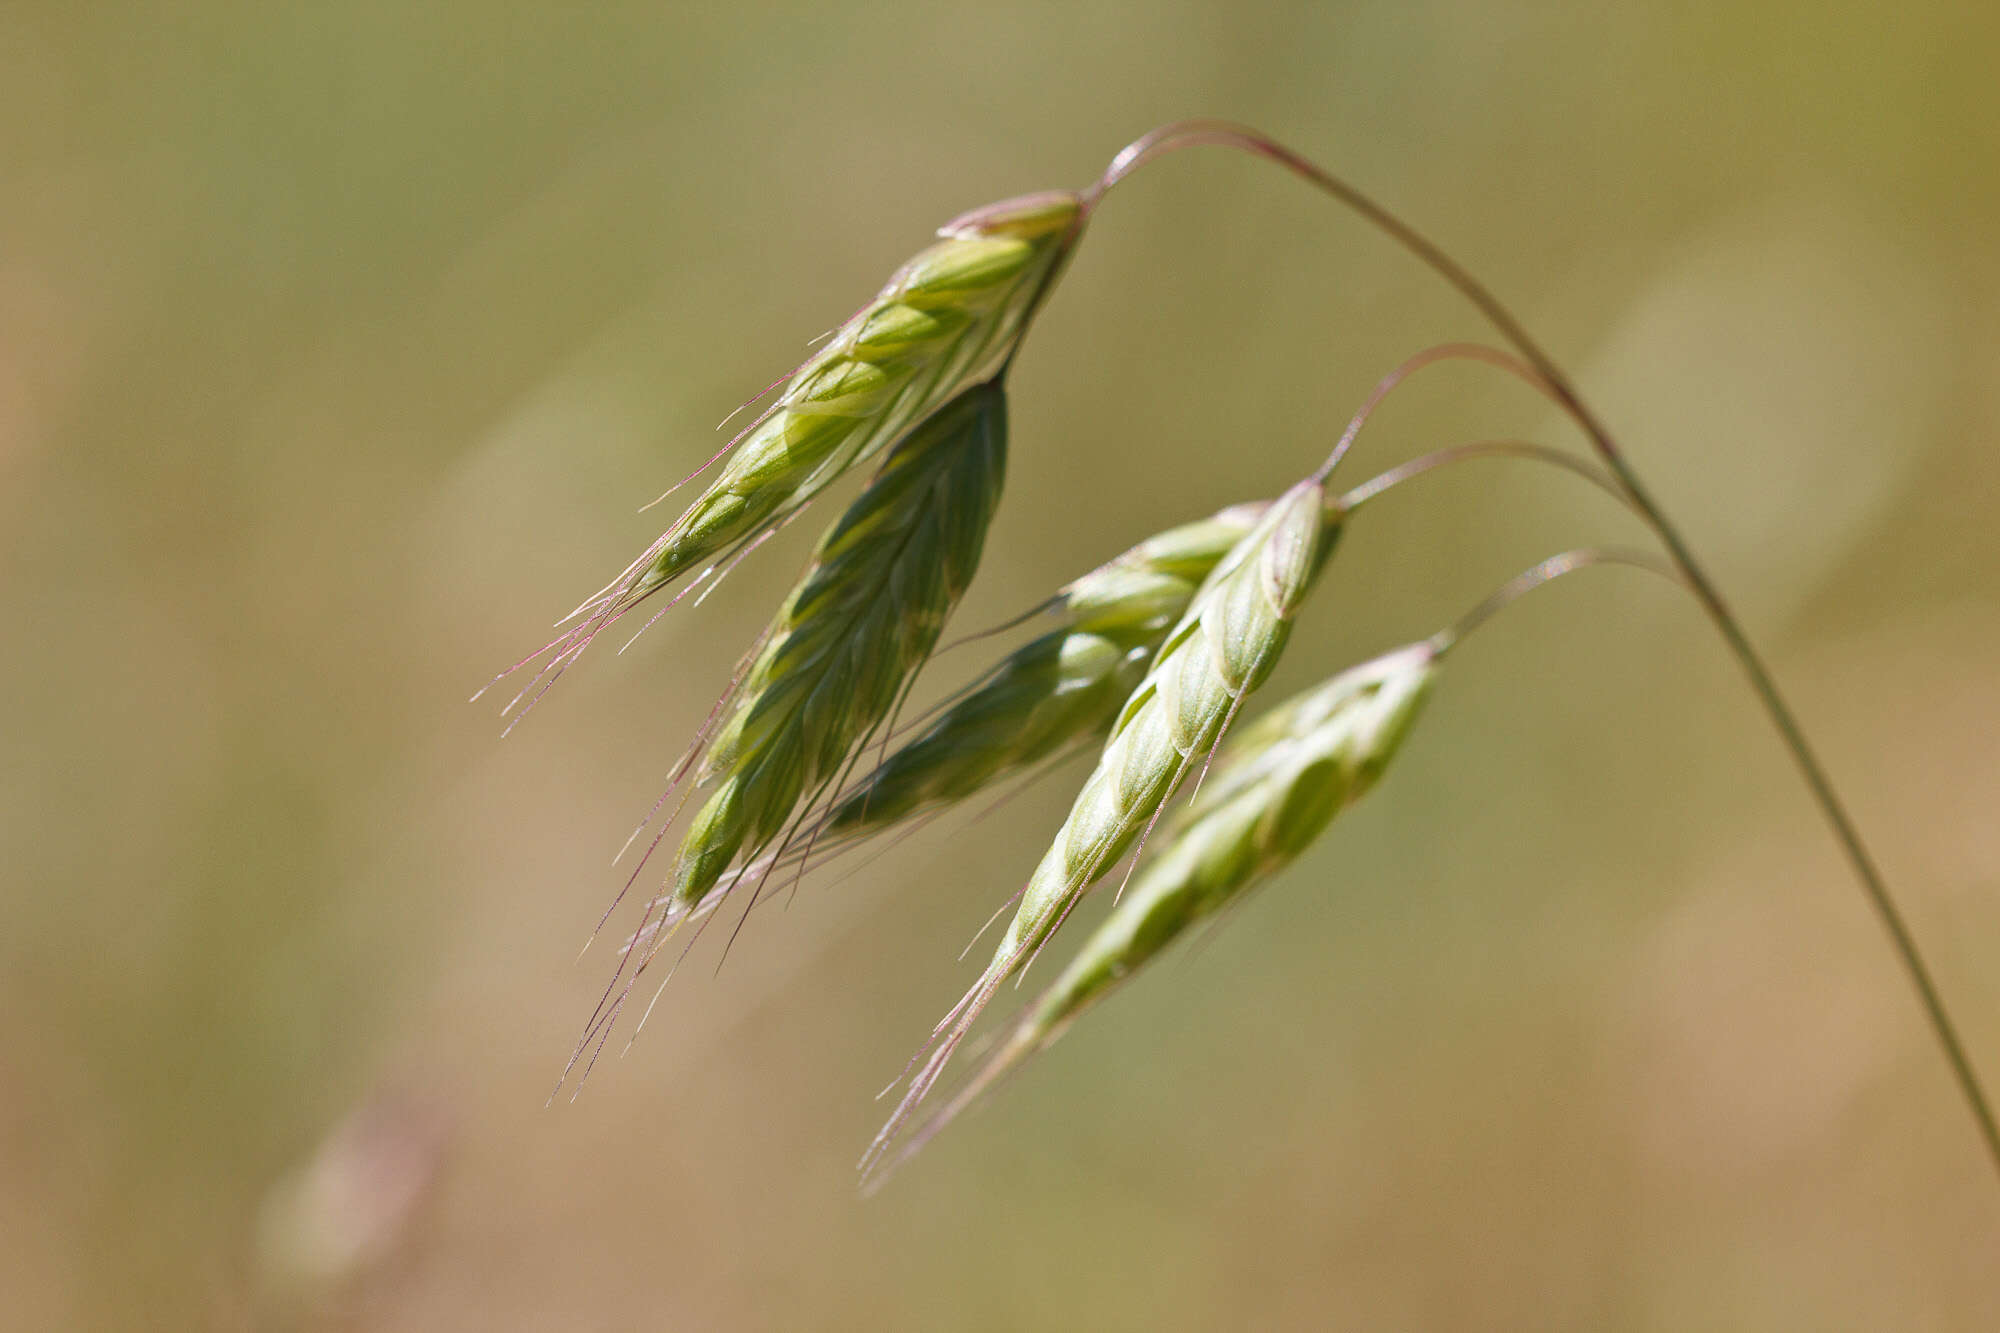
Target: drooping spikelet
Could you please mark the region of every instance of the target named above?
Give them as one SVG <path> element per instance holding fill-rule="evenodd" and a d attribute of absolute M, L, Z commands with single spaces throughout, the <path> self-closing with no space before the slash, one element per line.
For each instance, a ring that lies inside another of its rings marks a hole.
<path fill-rule="evenodd" d="M 1436 643 L 1425 641 L 1379 656 L 1294 697 L 1231 738 L 1219 753 L 1199 795 L 1159 831 L 1159 850 L 1148 856 L 1121 899 L 1051 986 L 1016 1019 L 1001 1044 L 960 1092 L 911 1138 L 905 1152 L 912 1152 L 1023 1060 L 1052 1043 L 1075 1019 L 1195 926 L 1212 918 L 1284 868 L 1322 834 L 1336 815 L 1371 789 L 1400 746 L 1433 685 L 1440 657 Z"/>
<path fill-rule="evenodd" d="M 839 841 L 880 831 L 921 810 L 957 803 L 1072 747 L 1103 736 L 1140 680 L 1163 639 L 1220 561 L 1254 527 L 1266 504 L 1242 504 L 1155 535 L 1065 586 L 1044 610 L 1066 624 L 1011 653 L 838 800 L 824 822 L 824 833 Z"/>
<path fill-rule="evenodd" d="M 803 502 L 851 465 L 879 450 L 1002 359 L 1049 270 L 1066 255 L 1082 202 L 1073 192 L 1052 192 L 1010 200 L 963 215 L 939 229 L 939 241 L 904 265 L 871 303 L 795 374 L 762 421 L 737 445 L 721 474 L 672 528 L 636 590 L 666 582 L 755 529 L 774 514 Z"/>
<path fill-rule="evenodd" d="M 775 617 L 702 761 L 696 785 L 714 788 L 685 835 L 674 872 L 668 915 L 683 916 L 701 903 L 740 852 L 753 856 L 780 833 L 800 801 L 836 778 L 856 746 L 884 720 L 912 673 L 922 664 L 974 574 L 1004 477 L 1006 426 L 1004 391 L 990 381 L 963 392 L 894 448 L 867 488 L 821 539 L 810 568 Z"/>
<path fill-rule="evenodd" d="M 937 813 L 1081 747 L 1101 742 L 1166 636 L 1204 580 L 1268 507 L 1259 502 L 1238 505 L 1152 536 L 1066 585 L 1029 616 L 1061 620 L 1065 627 L 1040 636 L 1001 660 L 929 717 L 912 724 L 918 733 L 828 800 L 823 814 L 794 829 L 783 847 L 728 871 L 695 910 L 712 906 L 737 882 L 765 883 L 779 867 L 791 872 L 836 856 L 915 816 Z M 643 952 L 686 911 L 673 905 L 673 889 L 648 903 L 640 929 L 626 941 L 624 952 Z"/>
<path fill-rule="evenodd" d="M 1160 639 L 1179 620 L 1198 589 L 1268 511 L 1269 501 L 1237 504 L 1210 515 L 1155 534 L 1062 588 L 1049 607 L 1071 627 L 1106 633 L 1153 631 Z"/>
<path fill-rule="evenodd" d="M 886 829 L 925 809 L 958 803 L 1108 728 L 1125 699 L 1142 677 L 1154 645 L 1129 640 L 1153 636 L 1114 636 L 1065 629 L 1039 637 L 1007 657 L 980 685 L 929 723 L 919 735 L 890 754 L 833 807 L 823 824 L 830 839 L 845 840 Z"/>
<path fill-rule="evenodd" d="M 1267 678 L 1289 636 L 1292 618 L 1313 585 L 1338 532 L 1325 523 L 1328 496 L 1316 476 L 1294 486 L 1275 502 L 1224 559 L 1167 638 L 1147 675 L 1125 705 L 1098 760 L 1052 845 L 1023 890 L 1019 907 L 984 975 L 938 1027 L 932 1045 L 905 1096 L 863 1159 L 864 1171 L 879 1160 L 1001 983 L 1024 966 L 1085 891 L 1136 844 L 1191 768 L 1204 762 L 1244 698 Z"/>
<path fill-rule="evenodd" d="M 524 694 L 536 693 L 604 628 L 651 594 L 699 567 L 710 574 L 730 555 L 772 531 L 849 468 L 896 441 L 968 384 L 987 378 L 1009 355 L 1028 317 L 1070 252 L 1085 218 L 1082 196 L 1055 191 L 1013 198 L 962 215 L 938 229 L 939 240 L 901 267 L 878 294 L 790 377 L 764 411 L 733 445 L 714 480 L 653 545 L 579 612 L 577 626 L 528 661 L 548 660 Z"/>

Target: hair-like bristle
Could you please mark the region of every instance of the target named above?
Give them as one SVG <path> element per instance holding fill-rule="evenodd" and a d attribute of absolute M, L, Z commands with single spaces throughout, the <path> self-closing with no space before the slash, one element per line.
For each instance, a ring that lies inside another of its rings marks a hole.
<path fill-rule="evenodd" d="M 747 912 L 774 871 L 805 871 L 882 830 L 943 810 L 1017 773 L 1029 776 L 1102 738 L 1097 761 L 1035 871 L 988 925 L 1012 911 L 994 957 L 905 1068 L 909 1086 L 860 1163 L 871 1183 L 1160 952 L 1285 867 L 1378 778 L 1422 707 L 1444 653 L 1526 592 L 1590 564 L 1624 564 L 1663 574 L 1692 594 L 1744 671 L 1885 929 L 1994 1161 L 2000 1165 L 2000 1123 L 1902 913 L 1779 688 L 1722 596 L 1570 378 L 1487 287 L 1394 212 L 1298 153 L 1243 125 L 1202 119 L 1165 126 L 1128 145 L 1087 189 L 1023 196 L 960 215 L 794 372 L 751 401 L 770 404 L 696 474 L 719 472 L 650 547 L 561 623 L 572 627 L 496 679 L 534 669 L 505 712 L 533 703 L 599 634 L 663 589 L 706 595 L 848 468 L 887 454 L 866 492 L 821 539 L 814 560 L 683 755 L 643 831 L 675 795 L 706 789 L 664 891 L 648 903 L 563 1078 L 588 1049 L 593 1062 L 639 975 L 682 927 L 748 884 Z M 1026 330 L 1103 196 L 1149 160 L 1202 144 L 1240 150 L 1290 172 L 1396 242 L 1485 316 L 1507 348 L 1449 342 L 1420 351 L 1379 380 L 1312 475 L 1268 505 L 1240 506 L 1156 536 L 1079 579 L 1003 631 L 1048 614 L 1059 622 L 902 730 L 898 710 L 976 566 L 1000 487 L 1005 448 L 1003 383 Z M 1271 673 L 1349 513 L 1413 477 L 1478 456 L 1540 459 L 1594 481 L 1644 522 L 1661 551 L 1589 547 L 1545 558 L 1430 638 L 1345 672 L 1245 729 L 1212 765 L 1240 707 Z M 1584 433 L 1595 460 L 1525 441 L 1487 440 L 1434 450 L 1330 499 L 1325 484 L 1387 396 L 1425 366 L 1479 361 L 1520 378 Z M 1128 856 L 1139 880 L 956 1097 L 907 1137 L 914 1116 L 1001 985 L 1022 975 L 1086 893 Z M 1148 840 L 1189 772 L 1196 791 L 1148 859 Z M 675 820 L 661 818 L 626 892 Z M 857 782 L 850 773 L 879 737 L 878 763 Z"/>

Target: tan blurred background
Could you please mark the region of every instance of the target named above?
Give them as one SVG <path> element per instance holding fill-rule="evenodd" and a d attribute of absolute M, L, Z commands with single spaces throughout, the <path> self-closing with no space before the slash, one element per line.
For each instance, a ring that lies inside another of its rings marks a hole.
<path fill-rule="evenodd" d="M 869 6 L 28 5 L 0 14 L 0 1225 L 0 1322 L 11 1328 L 689 1329 L 910 1328 L 1976 1329 L 2000 1326 L 2000 1189 L 1863 901 L 1714 636 L 1667 590 L 1609 571 L 1541 596 L 1469 646 L 1385 787 L 1205 948 L 1162 964 L 865 1204 L 850 1169 L 884 1107 L 869 1100 L 973 974 L 957 949 L 1029 868 L 1078 775 L 754 921 L 718 977 L 712 949 L 679 976 L 643 1040 L 571 1105 L 542 1102 L 610 960 L 574 952 L 617 882 L 607 862 L 811 541 L 801 524 L 698 612 L 677 612 L 624 657 L 595 652 L 510 740 L 466 694 L 658 531 L 635 507 L 713 448 L 713 423 L 841 318 L 952 212 L 1020 190 L 1083 183 L 1130 136 L 1188 113 L 1248 119 L 1379 191 L 1482 273 L 1572 367 L 1741 605 L 1876 845 L 1988 1077 L 2000 1081 L 2000 451 L 2000 11 L 1985 0 L 1910 4 Z M 961 628 L 993 622 L 1151 529 L 1292 480 L 1383 370 L 1426 343 L 1485 332 L 1435 281 L 1314 194 L 1250 161 L 1193 153 L 1145 172 L 1108 203 L 1017 368 L 1011 487 Z M 1355 525 L 1273 691 L 1435 626 L 1509 571 L 1563 544 L 1634 534 L 1601 500 L 1562 478 L 1493 463 L 1414 487 Z M 1465 368 L 1432 371 L 1391 402 L 1347 466 L 1358 476 L 1430 445 L 1511 432 L 1572 438 L 1516 386 Z"/>

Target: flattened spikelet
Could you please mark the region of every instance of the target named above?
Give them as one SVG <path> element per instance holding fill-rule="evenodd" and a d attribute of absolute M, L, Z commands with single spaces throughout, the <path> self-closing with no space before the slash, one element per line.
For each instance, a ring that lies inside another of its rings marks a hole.
<path fill-rule="evenodd" d="M 888 447 L 966 386 L 989 376 L 1011 352 L 1027 317 L 1070 252 L 1085 217 L 1081 196 L 1057 190 L 1008 200 L 962 215 L 939 229 L 939 240 L 901 267 L 880 292 L 790 377 L 767 408 L 734 442 L 716 478 L 652 546 L 576 613 L 576 626 L 520 666 L 546 661 L 521 694 L 533 700 L 595 636 L 649 596 L 699 567 L 705 581 L 730 557 L 767 536 L 849 468 Z"/>
<path fill-rule="evenodd" d="M 684 837 L 674 875 L 670 914 L 682 915 L 697 906 L 740 853 L 754 854 L 778 835 L 800 802 L 836 776 L 855 748 L 886 717 L 909 678 L 933 650 L 940 631 L 974 574 L 1003 482 L 1006 430 L 1004 392 L 990 382 L 966 391 L 896 447 L 866 490 L 820 540 L 812 566 L 778 613 L 702 763 L 696 785 L 714 789 Z"/>
<path fill-rule="evenodd" d="M 1039 637 L 1007 657 L 979 687 L 941 713 L 916 737 L 893 752 L 834 806 L 823 823 L 831 838 L 849 840 L 884 830 L 919 812 L 962 802 L 999 782 L 1108 729 L 1123 702 L 1141 678 L 1154 646 L 1085 631 L 1063 630 Z"/>
<path fill-rule="evenodd" d="M 1073 628 L 1111 634 L 1152 632 L 1156 641 L 1181 618 L 1192 597 L 1234 547 L 1253 530 L 1269 508 L 1268 501 L 1235 505 L 1203 518 L 1160 532 L 1065 586 L 1052 601 L 1051 609 Z"/>
<path fill-rule="evenodd" d="M 1008 656 L 837 801 L 823 824 L 826 834 L 844 841 L 885 829 L 917 812 L 961 802 L 1078 744 L 1101 738 L 1109 729 L 1166 635 L 1220 561 L 1253 527 L 1267 506 L 1259 503 L 1238 506 L 1155 535 L 1065 586 L 1045 608 L 1067 626 L 1039 637 Z"/>
<path fill-rule="evenodd" d="M 754 859 L 779 835 L 797 808 L 837 781 L 841 767 L 889 713 L 908 680 L 931 652 L 943 625 L 973 576 L 1004 480 L 1006 429 L 1004 389 L 991 380 L 961 393 L 894 448 L 868 486 L 821 538 L 811 564 L 766 631 L 738 682 L 717 706 L 718 729 L 702 731 L 676 777 L 699 759 L 696 786 L 713 788 L 684 835 L 667 892 L 649 902 L 559 1081 L 567 1080 L 587 1049 L 601 1050 L 635 983 L 680 925 L 703 913 L 728 890 L 750 877 L 753 897 L 769 862 L 726 875 L 739 856 Z M 650 847 L 632 874 L 635 881 L 651 853 Z"/>
<path fill-rule="evenodd" d="M 823 813 L 796 829 L 770 858 L 731 869 L 717 885 L 723 889 L 740 880 L 762 880 L 778 868 L 802 872 L 910 819 L 943 811 L 1047 762 L 1103 739 L 1166 636 L 1202 583 L 1268 507 L 1260 502 L 1243 504 L 1157 534 L 1066 585 L 1030 615 L 1061 620 L 1066 627 L 1040 636 L 1002 659 L 955 697 L 912 726 L 918 732 L 827 802 Z M 647 905 L 648 923 L 625 947 L 645 949 L 666 923 L 653 915 L 669 905 L 670 894 Z"/>
<path fill-rule="evenodd" d="M 1086 781 L 1060 831 L 1023 891 L 1018 909 L 984 975 L 939 1026 L 928 1053 L 902 1100 L 862 1161 L 864 1171 L 878 1162 L 1000 985 L 1024 966 L 1084 892 L 1139 841 L 1191 767 L 1201 762 L 1218 741 L 1240 702 L 1269 676 L 1289 636 L 1291 622 L 1331 550 L 1338 527 L 1328 525 L 1325 487 L 1315 478 L 1299 483 L 1278 499 L 1224 559 L 1169 635 L 1148 673 L 1121 712 L 1094 771 Z"/>
<path fill-rule="evenodd" d="M 1160 831 L 1160 850 L 1149 856 L 1120 901 L 1050 987 L 1028 1006 L 990 1058 L 947 1105 L 911 1137 L 903 1155 L 913 1152 L 1003 1076 L 1058 1038 L 1074 1020 L 1200 923 L 1211 919 L 1287 866 L 1325 831 L 1336 815 L 1372 788 L 1416 719 L 1435 679 L 1439 659 L 1434 644 L 1425 640 L 1363 663 L 1288 701 L 1237 734 L 1223 747 L 1199 795 Z"/>

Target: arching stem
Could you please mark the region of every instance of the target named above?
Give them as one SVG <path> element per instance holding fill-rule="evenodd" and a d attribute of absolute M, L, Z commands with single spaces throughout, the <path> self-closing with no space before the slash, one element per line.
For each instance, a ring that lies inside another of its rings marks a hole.
<path fill-rule="evenodd" d="M 1428 641 L 1434 655 L 1442 656 L 1468 635 L 1528 593 L 1576 571 L 1593 566 L 1614 565 L 1646 570 L 1686 589 L 1689 584 L 1680 568 L 1652 551 L 1595 547 L 1569 550 L 1544 559 L 1504 583 L 1450 625 L 1434 634 Z"/>
<path fill-rule="evenodd" d="M 1585 434 L 1654 533 L 1733 654 L 1807 784 L 1888 935 L 1920 999 L 1930 1025 L 1975 1118 L 1995 1168 L 2000 1170 L 2000 1127 L 1913 936 L 1858 831 L 1772 676 L 1717 588 L 1698 563 L 1686 541 L 1637 476 L 1610 431 L 1583 400 L 1567 376 L 1498 298 L 1435 244 L 1361 190 L 1257 131 L 1225 121 L 1185 121 L 1156 130 L 1123 149 L 1086 196 L 1093 207 L 1103 194 L 1150 159 L 1181 148 L 1206 145 L 1233 148 L 1278 164 L 1337 200 L 1391 238 L 1463 295 L 1542 378 L 1551 394 Z"/>
<path fill-rule="evenodd" d="M 1439 448 L 1388 469 L 1345 492 L 1330 504 L 1344 514 L 1407 482 L 1441 468 L 1483 458 L 1506 458 L 1538 462 L 1567 471 L 1591 483 L 1633 512 L 1638 512 L 1615 478 L 1589 462 L 1552 447 L 1528 441 L 1492 439 Z"/>

